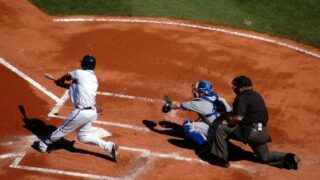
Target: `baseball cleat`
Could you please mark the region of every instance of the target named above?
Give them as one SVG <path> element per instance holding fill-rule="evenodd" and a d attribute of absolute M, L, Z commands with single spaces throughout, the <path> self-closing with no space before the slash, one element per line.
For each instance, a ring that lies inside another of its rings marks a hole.
<path fill-rule="evenodd" d="M 119 153 L 120 155 L 119 150 L 119 145 L 115 143 L 114 144 L 112 148 L 111 153 L 111 154 L 115 162 L 117 162 L 119 158 Z"/>
<path fill-rule="evenodd" d="M 301 159 L 295 154 L 291 153 L 287 153 L 285 159 L 285 163 L 284 167 L 287 169 L 292 169 L 296 170 L 300 167 L 301 163 L 300 164 Z"/>
<path fill-rule="evenodd" d="M 38 144 L 38 148 L 40 152 L 44 153 L 47 152 L 48 149 L 48 145 L 46 144 L 42 141 L 41 140 Z"/>
<path fill-rule="evenodd" d="M 208 162 L 213 165 L 219 166 L 225 168 L 231 167 L 230 166 L 230 164 L 228 159 L 226 158 L 221 158 L 212 154 L 210 154 L 209 157 Z"/>

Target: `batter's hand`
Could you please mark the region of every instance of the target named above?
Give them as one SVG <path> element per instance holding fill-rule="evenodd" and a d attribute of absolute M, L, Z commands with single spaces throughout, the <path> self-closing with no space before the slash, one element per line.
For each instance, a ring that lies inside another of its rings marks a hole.
<path fill-rule="evenodd" d="M 58 79 L 54 81 L 56 85 L 60 87 L 64 87 L 64 84 L 65 86 L 64 80 L 60 79 Z"/>

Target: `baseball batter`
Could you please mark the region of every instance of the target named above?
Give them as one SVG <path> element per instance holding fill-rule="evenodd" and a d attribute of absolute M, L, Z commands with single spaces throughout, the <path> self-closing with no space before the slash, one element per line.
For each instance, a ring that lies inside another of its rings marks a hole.
<path fill-rule="evenodd" d="M 195 121 L 189 120 L 185 120 L 183 124 L 184 131 L 188 137 L 196 142 L 200 147 L 206 144 L 210 138 L 213 134 L 214 130 L 218 124 L 222 122 L 221 115 L 222 115 L 220 111 L 217 106 L 218 106 L 216 102 L 220 102 L 225 107 L 224 111 L 230 112 L 233 110 L 224 98 L 218 96 L 213 90 L 213 87 L 210 81 L 203 80 L 203 81 L 196 82 L 192 84 L 192 92 L 193 98 L 191 101 L 179 103 L 174 103 L 166 102 L 161 110 L 165 113 L 169 112 L 172 109 L 176 110 L 179 109 L 190 111 L 197 113 L 199 117 L 199 119 Z"/>
<path fill-rule="evenodd" d="M 91 131 L 92 121 L 97 119 L 98 113 L 96 106 L 96 95 L 98 87 L 98 83 L 94 70 L 96 63 L 96 61 L 94 57 L 90 55 L 85 55 L 81 62 L 81 69 L 76 70 L 69 73 L 54 81 L 56 85 L 64 88 L 69 89 L 69 95 L 71 100 L 74 105 L 74 109 L 67 117 L 63 124 L 54 131 L 50 136 L 46 138 L 41 140 L 38 147 L 41 152 L 47 152 L 49 147 L 55 142 L 73 131 L 77 130 L 78 134 L 78 139 L 80 142 L 99 146 L 101 148 L 109 152 L 115 161 L 119 160 L 118 159 L 119 153 L 119 148 L 118 144 L 109 141 L 105 141 L 89 133 Z M 71 83 L 65 83 L 65 81 L 71 81 Z"/>

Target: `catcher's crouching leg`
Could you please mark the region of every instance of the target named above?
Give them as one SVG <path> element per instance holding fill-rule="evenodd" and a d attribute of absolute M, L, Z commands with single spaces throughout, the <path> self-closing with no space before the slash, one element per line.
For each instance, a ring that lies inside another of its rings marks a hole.
<path fill-rule="evenodd" d="M 188 137 L 194 141 L 199 145 L 203 145 L 205 144 L 207 140 L 205 136 L 197 130 L 195 129 L 193 125 L 193 121 L 189 120 L 185 120 L 187 121 L 184 121 L 183 125 L 184 131 L 187 136 Z"/>

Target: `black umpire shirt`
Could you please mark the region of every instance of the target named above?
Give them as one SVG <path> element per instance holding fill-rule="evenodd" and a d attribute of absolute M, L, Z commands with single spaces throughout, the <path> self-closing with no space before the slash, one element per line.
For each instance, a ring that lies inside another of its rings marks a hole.
<path fill-rule="evenodd" d="M 242 125 L 249 126 L 255 123 L 261 122 L 264 126 L 266 126 L 268 121 L 268 112 L 264 101 L 260 94 L 259 94 L 255 91 L 253 89 L 249 89 L 237 94 L 237 95 L 233 103 L 233 109 L 234 115 L 238 115 L 243 117 L 242 121 L 238 124 L 241 126 Z"/>

